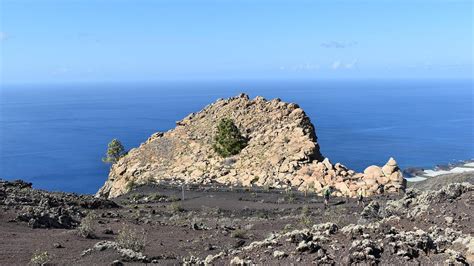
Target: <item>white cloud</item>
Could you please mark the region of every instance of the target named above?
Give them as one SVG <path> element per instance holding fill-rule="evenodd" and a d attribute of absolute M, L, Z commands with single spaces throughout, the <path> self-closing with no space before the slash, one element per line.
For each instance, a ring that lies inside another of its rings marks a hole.
<path fill-rule="evenodd" d="M 345 69 L 353 69 L 357 67 L 357 59 L 350 62 L 345 63 L 340 60 L 337 60 L 332 63 L 330 67 L 331 68 L 334 70 Z"/>
<path fill-rule="evenodd" d="M 341 49 L 342 48 L 346 48 L 351 47 L 357 45 L 357 42 L 353 41 L 348 42 L 332 41 L 327 41 L 329 42 L 325 42 L 321 43 L 321 47 L 326 48 L 337 48 Z"/>
<path fill-rule="evenodd" d="M 52 71 L 52 74 L 55 75 L 62 75 L 66 74 L 70 72 L 70 69 L 66 67 L 60 67 Z"/>
<path fill-rule="evenodd" d="M 301 64 L 290 66 L 281 66 L 278 68 L 282 71 L 288 70 L 291 71 L 298 71 L 296 72 L 303 71 L 315 71 L 320 69 L 321 67 L 317 64 L 307 63 L 305 64 Z"/>
<path fill-rule="evenodd" d="M 7 39 L 8 37 L 8 35 L 4 32 L 0 32 L 0 41 L 3 41 Z"/>
<path fill-rule="evenodd" d="M 332 69 L 336 70 L 340 68 L 341 66 L 341 61 L 337 60 L 339 61 L 334 61 L 331 66 Z"/>
<path fill-rule="evenodd" d="M 356 67 L 357 65 L 357 59 L 355 60 L 351 61 L 353 62 L 347 63 L 345 64 L 345 68 L 348 69 L 352 69 Z"/>

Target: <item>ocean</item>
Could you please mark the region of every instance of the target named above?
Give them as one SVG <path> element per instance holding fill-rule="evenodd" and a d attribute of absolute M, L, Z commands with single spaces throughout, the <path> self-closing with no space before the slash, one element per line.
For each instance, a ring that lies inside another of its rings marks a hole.
<path fill-rule="evenodd" d="M 127 149 L 136 147 L 156 131 L 164 131 L 174 128 L 176 121 L 218 99 L 237 95 L 242 92 L 247 93 L 252 98 L 259 95 L 269 99 L 278 97 L 284 101 L 298 103 L 307 113 L 315 126 L 322 153 L 334 163 L 340 162 L 351 168 L 361 171 L 371 164 L 383 165 L 392 155 L 402 168 L 415 167 L 431 168 L 438 164 L 444 164 L 474 158 L 473 80 L 465 80 L 263 80 L 219 80 L 215 81 L 167 81 L 143 83 L 89 83 L 42 85 L 1 85 L 0 90 L 0 177 L 7 179 L 22 179 L 32 182 L 35 188 L 82 193 L 95 193 L 107 178 L 109 166 L 101 162 L 109 140 L 119 138 Z"/>

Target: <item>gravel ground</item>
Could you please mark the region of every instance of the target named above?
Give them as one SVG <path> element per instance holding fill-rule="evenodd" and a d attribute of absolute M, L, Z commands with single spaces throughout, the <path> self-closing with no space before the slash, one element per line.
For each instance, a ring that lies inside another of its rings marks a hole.
<path fill-rule="evenodd" d="M 34 258 L 39 262 L 63 265 L 95 265 L 156 263 L 161 264 L 202 264 L 206 263 L 221 264 L 308 264 L 312 263 L 323 264 L 452 264 L 472 263 L 474 247 L 472 224 L 474 189 L 470 183 L 455 183 L 433 192 L 410 190 L 404 195 L 384 195 L 366 199 L 364 206 L 358 206 L 354 199 L 342 198 L 331 198 L 329 207 L 325 210 L 322 198 L 293 191 L 287 191 L 215 187 L 185 187 L 182 201 L 182 188 L 160 185 L 142 186 L 113 201 L 95 199 L 91 196 L 83 196 L 34 190 L 28 184 L 0 181 L 0 265 L 27 264 Z M 85 226 L 90 234 L 81 236 Z"/>

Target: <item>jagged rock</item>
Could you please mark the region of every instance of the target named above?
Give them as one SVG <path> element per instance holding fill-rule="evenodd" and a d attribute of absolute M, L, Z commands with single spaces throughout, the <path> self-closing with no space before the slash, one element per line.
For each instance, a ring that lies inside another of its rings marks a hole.
<path fill-rule="evenodd" d="M 319 249 L 321 248 L 318 244 L 312 241 L 301 241 L 298 245 L 296 249 L 297 251 L 302 252 L 308 251 L 309 252 L 315 252 Z"/>
<path fill-rule="evenodd" d="M 0 205 L 15 207 L 20 209 L 16 217 L 16 221 L 26 222 L 31 228 L 59 228 L 72 229 L 79 225 L 79 222 L 84 215 L 87 209 L 110 208 L 118 208 L 119 206 L 111 200 L 95 198 L 91 196 L 68 193 L 53 192 L 49 192 L 32 188 L 32 184 L 20 180 L 10 181 L 0 180 Z"/>
<path fill-rule="evenodd" d="M 111 241 L 100 241 L 95 244 L 92 249 L 88 249 L 82 252 L 81 256 L 85 256 L 95 251 L 103 251 L 109 249 L 115 250 L 124 260 L 129 261 L 142 262 L 146 263 L 150 261 L 147 257 L 140 252 L 137 252 L 133 250 L 120 247 L 117 242 Z"/>
<path fill-rule="evenodd" d="M 275 250 L 273 253 L 273 257 L 280 259 L 285 257 L 289 255 L 282 251 Z"/>
<path fill-rule="evenodd" d="M 336 233 L 338 231 L 338 227 L 336 224 L 329 222 L 327 223 L 313 225 L 312 229 L 315 231 L 324 232 L 324 234 L 328 235 Z"/>
<path fill-rule="evenodd" d="M 209 228 L 205 225 L 202 223 L 195 222 L 193 221 L 190 226 L 192 230 L 209 230 Z"/>
<path fill-rule="evenodd" d="M 429 234 L 422 230 L 417 230 L 415 231 L 397 232 L 387 235 L 385 239 L 388 243 L 389 249 L 392 254 L 403 257 L 407 259 L 415 258 L 419 256 L 421 252 L 427 253 L 431 250 L 435 249 L 434 243 L 432 239 Z"/>
<path fill-rule="evenodd" d="M 261 241 L 255 241 L 251 243 L 247 246 L 243 247 L 243 249 L 248 251 L 258 247 L 266 247 L 272 245 L 277 244 L 277 240 L 280 236 L 279 235 L 271 234 L 270 236 L 265 239 Z"/>
<path fill-rule="evenodd" d="M 445 221 L 448 222 L 446 223 L 450 225 L 451 224 L 454 222 L 454 218 L 450 216 L 446 216 L 448 217 L 445 217 Z"/>
<path fill-rule="evenodd" d="M 123 266 L 124 264 L 119 260 L 114 260 L 111 264 L 111 266 Z"/>
<path fill-rule="evenodd" d="M 224 252 L 221 252 L 215 255 L 208 255 L 204 261 L 205 264 L 207 265 L 211 264 L 216 260 L 221 257 L 224 256 Z"/>
<path fill-rule="evenodd" d="M 431 204 L 453 200 L 459 197 L 464 193 L 471 191 L 474 191 L 474 185 L 467 183 L 454 183 L 435 191 L 427 191 L 421 192 L 417 189 L 409 189 L 401 199 L 397 200 L 388 201 L 383 211 L 385 217 L 393 215 L 405 215 L 408 217 L 417 217 L 424 213 L 428 209 Z"/>
<path fill-rule="evenodd" d="M 200 111 L 189 115 L 177 123 L 176 128 L 164 133 L 156 133 L 139 147 L 132 150 L 111 167 L 108 179 L 96 196 L 112 198 L 126 193 L 135 185 L 161 181 L 205 184 L 218 183 L 226 185 L 265 186 L 280 188 L 290 185 L 297 186 L 299 190 L 313 189 L 319 194 L 326 185 L 336 188 L 335 195 L 356 196 L 357 188 L 362 186 L 369 190 L 368 194 L 380 193 L 377 187 L 387 185 L 393 193 L 404 186 L 400 181 L 401 175 L 390 175 L 399 171 L 395 161 L 391 158 L 387 164 L 388 177 L 377 184 L 376 179 L 385 175 L 380 167 L 373 166 L 374 170 L 364 175 L 358 174 L 339 163 L 333 165 L 328 158 L 324 158 L 321 154 L 314 127 L 305 112 L 295 104 L 282 102 L 279 98 L 269 101 L 259 96 L 252 100 L 246 94 L 235 97 L 219 100 Z M 222 118 L 231 118 L 248 141 L 248 145 L 237 155 L 227 158 L 220 157 L 213 149 L 216 126 Z"/>
<path fill-rule="evenodd" d="M 195 265 L 204 265 L 204 263 L 199 257 L 191 256 L 188 258 L 183 258 L 182 264 L 186 266 Z"/>
<path fill-rule="evenodd" d="M 372 201 L 366 206 L 365 206 L 361 213 L 361 217 L 365 219 L 375 219 L 379 218 L 380 206 L 381 205 L 377 202 L 379 201 Z"/>
<path fill-rule="evenodd" d="M 355 240 L 352 242 L 350 251 L 351 253 L 349 258 L 351 263 L 375 263 L 380 258 L 380 254 L 382 249 L 380 245 L 373 241 L 368 239 L 361 240 Z"/>
<path fill-rule="evenodd" d="M 247 265 L 251 265 L 251 261 L 249 260 L 240 259 L 240 258 L 236 256 L 236 257 L 233 258 L 230 262 L 231 265 L 239 265 L 243 266 Z"/>

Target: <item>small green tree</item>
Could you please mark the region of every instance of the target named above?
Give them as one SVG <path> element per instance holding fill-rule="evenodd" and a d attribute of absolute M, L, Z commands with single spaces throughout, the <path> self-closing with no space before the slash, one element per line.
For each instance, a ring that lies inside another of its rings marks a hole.
<path fill-rule="evenodd" d="M 222 118 L 217 126 L 217 133 L 215 137 L 213 147 L 216 152 L 223 157 L 227 157 L 238 154 L 241 150 L 247 146 L 247 139 L 243 137 L 237 127 L 234 123 L 232 119 L 226 118 Z"/>
<path fill-rule="evenodd" d="M 124 147 L 120 141 L 116 139 L 113 139 L 110 143 L 109 141 L 106 157 L 102 158 L 102 161 L 106 163 L 116 163 L 121 157 L 125 155 L 125 151 Z"/>

